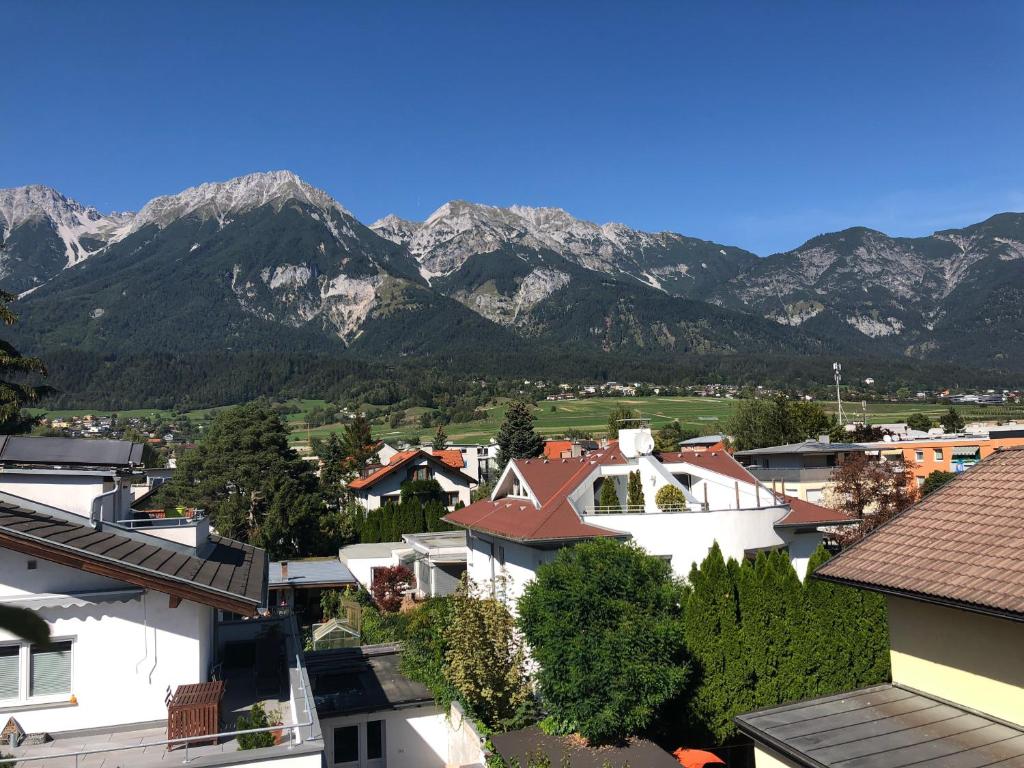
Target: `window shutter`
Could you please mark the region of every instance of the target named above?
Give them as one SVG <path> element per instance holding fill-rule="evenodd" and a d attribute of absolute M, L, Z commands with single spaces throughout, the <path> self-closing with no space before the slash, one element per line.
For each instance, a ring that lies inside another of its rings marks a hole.
<path fill-rule="evenodd" d="M 72 642 L 66 641 L 52 644 L 48 646 L 33 646 L 31 650 L 31 696 L 44 696 L 71 692 L 71 682 Z"/>
<path fill-rule="evenodd" d="M 0 647 L 0 700 L 13 699 L 19 699 L 20 646 L 16 645 Z"/>

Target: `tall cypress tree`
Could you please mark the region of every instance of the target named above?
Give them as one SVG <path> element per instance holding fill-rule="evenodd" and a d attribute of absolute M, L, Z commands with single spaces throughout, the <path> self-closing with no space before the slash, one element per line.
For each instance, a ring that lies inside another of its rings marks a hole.
<path fill-rule="evenodd" d="M 616 488 L 615 478 L 611 477 L 607 477 L 602 480 L 600 491 L 599 505 L 603 507 L 614 507 L 621 508 L 621 501 Z"/>
<path fill-rule="evenodd" d="M 695 566 L 691 569 L 689 580 L 691 588 L 685 615 L 685 640 L 695 667 L 695 684 L 692 689 L 689 702 L 691 729 L 719 744 L 736 733 L 732 717 L 746 710 L 751 677 L 742 646 L 736 583 L 739 568 L 733 560 L 726 565 L 717 541 L 699 568 Z"/>
<path fill-rule="evenodd" d="M 497 441 L 499 448 L 498 458 L 499 470 L 503 469 L 511 459 L 533 458 L 543 453 L 543 440 L 534 430 L 533 423 L 535 416 L 531 413 L 529 403 L 517 399 L 508 405 L 505 418 L 497 434 Z"/>
<path fill-rule="evenodd" d="M 643 507 L 645 503 L 644 493 L 642 487 L 641 479 L 639 470 L 630 473 L 628 477 L 627 496 L 627 505 L 630 507 Z"/>

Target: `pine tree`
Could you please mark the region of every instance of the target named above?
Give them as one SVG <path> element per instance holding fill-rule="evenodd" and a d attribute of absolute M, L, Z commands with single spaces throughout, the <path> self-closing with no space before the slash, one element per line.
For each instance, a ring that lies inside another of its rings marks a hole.
<path fill-rule="evenodd" d="M 448 444 L 448 436 L 443 427 L 444 426 L 439 425 L 436 430 L 435 434 L 432 441 L 432 450 L 443 450 L 447 448 Z"/>
<path fill-rule="evenodd" d="M 602 507 L 612 507 L 621 509 L 621 502 L 616 487 L 615 479 L 612 477 L 607 477 L 602 480 L 600 494 L 599 505 Z"/>
<path fill-rule="evenodd" d="M 535 417 L 531 412 L 529 403 L 517 399 L 509 403 L 504 421 L 498 431 L 497 438 L 499 449 L 498 459 L 499 469 L 503 469 L 511 459 L 524 459 L 539 456 L 543 451 L 543 439 L 534 431 L 533 424 Z"/>
<path fill-rule="evenodd" d="M 628 477 L 627 494 L 627 506 L 630 508 L 642 508 L 645 504 L 645 500 L 641 482 L 640 472 L 638 470 L 630 473 Z"/>
<path fill-rule="evenodd" d="M 7 434 L 28 431 L 33 424 L 33 420 L 22 416 L 21 408 L 25 405 L 35 402 L 43 395 L 51 391 L 48 387 L 40 387 L 32 386 L 21 381 L 11 381 L 8 377 L 12 375 L 19 378 L 29 374 L 47 375 L 47 370 L 42 361 L 36 358 L 24 356 L 8 342 L 0 340 L 0 376 L 5 376 L 0 381 L 0 433 Z M 0 289 L 0 320 L 4 325 L 11 326 L 16 322 L 16 316 L 7 305 L 17 297 Z"/>

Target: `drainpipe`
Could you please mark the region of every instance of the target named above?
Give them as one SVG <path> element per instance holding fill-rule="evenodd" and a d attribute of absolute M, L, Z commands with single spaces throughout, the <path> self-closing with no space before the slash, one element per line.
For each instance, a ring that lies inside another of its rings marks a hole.
<path fill-rule="evenodd" d="M 103 521 L 102 518 L 102 500 L 106 497 L 113 498 L 118 492 L 118 488 L 115 487 L 113 490 L 101 493 L 94 497 L 91 503 L 90 522 L 95 530 L 101 530 Z"/>
<path fill-rule="evenodd" d="M 148 620 L 146 602 L 147 591 L 144 591 L 141 599 L 142 603 L 143 617 L 144 651 L 144 655 L 137 663 L 135 669 L 137 675 L 139 671 L 139 666 L 149 657 L 148 640 Z"/>

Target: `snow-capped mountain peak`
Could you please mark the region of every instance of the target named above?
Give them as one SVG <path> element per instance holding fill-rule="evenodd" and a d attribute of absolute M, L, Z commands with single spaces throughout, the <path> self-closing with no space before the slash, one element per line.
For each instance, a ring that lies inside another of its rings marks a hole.
<path fill-rule="evenodd" d="M 325 192 L 308 184 L 290 170 L 254 173 L 221 182 L 207 182 L 175 194 L 155 198 L 145 205 L 132 222 L 131 232 L 153 223 L 163 228 L 173 221 L 189 215 L 217 219 L 222 225 L 233 216 L 271 203 L 278 209 L 291 199 L 309 204 L 327 215 L 333 210 L 351 219 L 353 215 Z"/>
<path fill-rule="evenodd" d="M 130 221 L 134 214 L 122 213 L 102 214 L 94 208 L 86 207 L 45 185 L 30 185 L 0 190 L 0 246 L 4 243 L 15 229 L 33 222 L 47 222 L 63 243 L 66 259 L 66 266 L 72 266 L 102 247 L 101 242 L 111 237 L 112 233 Z"/>

